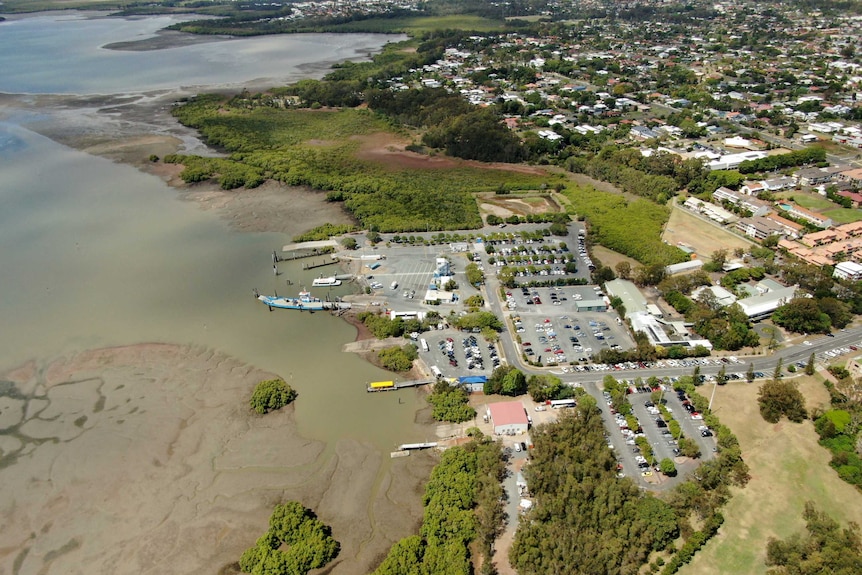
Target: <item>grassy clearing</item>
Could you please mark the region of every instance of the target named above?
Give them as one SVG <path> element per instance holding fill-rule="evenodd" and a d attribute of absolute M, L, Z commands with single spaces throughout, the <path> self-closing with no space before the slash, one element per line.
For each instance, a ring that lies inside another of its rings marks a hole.
<path fill-rule="evenodd" d="M 617 264 L 623 261 L 627 262 L 631 265 L 632 269 L 638 268 L 641 264 L 636 260 L 602 246 L 597 245 L 592 247 L 592 255 L 605 266 L 614 269 Z"/>
<path fill-rule="evenodd" d="M 840 224 L 853 222 L 862 220 L 862 210 L 845 208 L 838 207 L 835 203 L 817 194 L 797 192 L 783 194 L 782 197 L 791 198 L 802 207 L 819 212 L 829 217 L 836 223 Z"/>
<path fill-rule="evenodd" d="M 862 210 L 857 209 L 839 208 L 828 210 L 821 212 L 832 219 L 834 223 L 841 224 L 853 222 L 862 220 Z"/>
<path fill-rule="evenodd" d="M 674 208 L 671 212 L 670 217 L 662 235 L 662 240 L 671 245 L 685 245 L 693 248 L 701 259 L 708 259 L 715 250 L 726 249 L 731 253 L 737 248 L 747 249 L 754 243 L 710 223 L 704 221 L 681 208 Z"/>
<path fill-rule="evenodd" d="M 819 445 L 812 423 L 792 424 L 784 420 L 775 426 L 762 420 L 757 407 L 758 384 L 731 383 L 716 392 L 714 404 L 718 416 L 738 437 L 745 461 L 750 466 L 752 479 L 745 489 L 737 490 L 723 512 L 726 520 L 716 537 L 708 543 L 689 565 L 680 570 L 681 575 L 762 574 L 767 570 L 764 564 L 766 543 L 770 537 L 784 538 L 803 529 L 802 511 L 805 502 L 810 500 L 841 523 L 862 518 L 862 493 L 840 479 L 835 471 L 829 466 L 830 454 Z M 828 405 L 828 395 L 817 377 L 798 378 L 809 408 Z"/>

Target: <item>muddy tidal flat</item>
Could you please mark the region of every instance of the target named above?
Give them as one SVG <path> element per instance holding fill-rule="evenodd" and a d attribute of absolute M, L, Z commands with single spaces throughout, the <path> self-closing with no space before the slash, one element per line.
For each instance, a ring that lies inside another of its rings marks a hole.
<path fill-rule="evenodd" d="M 0 573 L 79 573 L 231 573 L 240 554 L 265 530 L 272 505 L 292 498 L 315 510 L 343 547 L 330 573 L 356 574 L 369 572 L 394 540 L 415 530 L 421 515 L 420 486 L 434 462 L 420 455 L 393 461 L 383 470 L 380 451 L 359 441 L 343 440 L 330 447 L 296 434 L 292 407 L 262 417 L 249 410 L 247 400 L 256 382 L 273 376 L 206 349 L 156 343 L 90 351 L 44 363 L 30 362 L 0 376 L 0 511 L 5 521 L 0 537 Z"/>

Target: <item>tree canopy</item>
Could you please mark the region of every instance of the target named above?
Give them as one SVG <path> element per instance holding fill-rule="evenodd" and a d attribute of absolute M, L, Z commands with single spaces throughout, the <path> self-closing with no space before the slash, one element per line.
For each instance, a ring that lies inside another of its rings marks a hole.
<path fill-rule="evenodd" d="M 563 414 L 555 424 L 537 426 L 533 432 L 532 462 L 524 472 L 536 505 L 520 522 L 510 554 L 511 564 L 522 574 L 555 574 L 565 572 L 598 573 L 613 575 L 637 572 L 650 552 L 662 548 L 676 537 L 679 529 L 676 515 L 670 506 L 651 495 L 642 493 L 630 480 L 619 480 L 616 475 L 616 460 L 605 444 L 601 415 L 596 408 L 581 406 L 572 414 Z"/>
<path fill-rule="evenodd" d="M 250 402 L 251 408 L 261 415 L 281 408 L 289 404 L 296 398 L 297 394 L 283 379 L 278 378 L 259 382 L 254 389 Z"/>
<path fill-rule="evenodd" d="M 763 384 L 758 393 L 758 401 L 761 414 L 765 420 L 771 423 L 777 423 L 782 416 L 786 416 L 789 420 L 797 423 L 803 421 L 807 416 L 804 397 L 794 382 L 777 379 L 773 379 Z"/>
<path fill-rule="evenodd" d="M 322 568 L 339 554 L 340 544 L 331 536 L 331 528 L 319 521 L 313 512 L 294 500 L 284 504 L 276 506 L 270 518 L 270 526 L 267 532 L 258 539 L 256 545 L 246 550 L 239 560 L 240 569 L 245 573 L 256 575 L 303 575 L 314 569 Z"/>
<path fill-rule="evenodd" d="M 809 501 L 805 505 L 803 516 L 806 522 L 806 532 L 802 534 L 795 534 L 784 540 L 771 538 L 767 544 L 766 565 L 773 568 L 768 570 L 768 575 L 818 575 L 826 573 L 833 575 L 854 575 L 862 572 L 862 540 L 858 524 L 852 523 L 843 528 L 832 518 L 815 508 L 813 503 Z"/>
<path fill-rule="evenodd" d="M 473 419 L 476 414 L 475 409 L 469 405 L 469 395 L 461 386 L 453 386 L 445 381 L 438 381 L 435 385 L 432 393 L 428 398 L 429 403 L 433 406 L 432 416 L 435 420 L 459 423 Z"/>

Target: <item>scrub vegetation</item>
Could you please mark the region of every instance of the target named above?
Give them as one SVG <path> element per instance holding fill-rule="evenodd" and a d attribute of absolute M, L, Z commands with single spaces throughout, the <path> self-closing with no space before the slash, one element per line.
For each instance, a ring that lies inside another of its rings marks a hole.
<path fill-rule="evenodd" d="M 644 264 L 660 264 L 664 265 L 684 261 L 689 257 L 677 247 L 665 244 L 661 240 L 662 229 L 669 217 L 670 209 L 645 199 L 627 199 L 625 196 L 602 191 L 589 187 L 569 187 L 563 192 L 570 203 L 572 212 L 579 217 L 585 217 L 590 226 L 590 235 L 595 242 L 615 251 L 630 257 Z"/>
<path fill-rule="evenodd" d="M 257 186 L 263 177 L 292 185 L 306 185 L 328 192 L 327 199 L 340 202 L 366 228 L 381 232 L 474 229 L 483 225 L 472 193 L 493 191 L 504 186 L 510 189 L 539 189 L 549 178 L 509 171 L 466 166 L 422 169 L 392 168 L 370 160 L 361 160 L 356 156 L 362 145 L 358 137 L 378 132 L 395 134 L 388 120 L 367 110 L 351 109 L 331 110 L 283 109 L 266 105 L 246 105 L 244 98 L 226 99 L 215 95 L 197 97 L 174 110 L 181 123 L 198 129 L 209 145 L 228 151 L 230 156 L 220 161 L 177 155 L 165 158 L 166 162 L 184 164 L 183 178 L 190 183 L 217 176 L 223 188 L 238 187 L 247 182 Z"/>

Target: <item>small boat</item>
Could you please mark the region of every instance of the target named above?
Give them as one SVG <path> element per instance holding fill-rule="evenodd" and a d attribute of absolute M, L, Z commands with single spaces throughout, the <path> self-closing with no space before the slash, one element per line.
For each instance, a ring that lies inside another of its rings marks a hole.
<path fill-rule="evenodd" d="M 313 280 L 312 285 L 315 287 L 323 287 L 338 286 L 342 284 L 342 281 L 338 279 L 334 276 L 329 276 L 327 277 L 321 276 Z"/>
<path fill-rule="evenodd" d="M 258 294 L 257 299 L 272 309 L 272 308 L 313 311 L 318 310 L 329 309 L 332 305 L 317 298 L 312 297 L 309 292 L 303 290 L 294 298 L 280 296 L 276 295 L 272 296 L 268 295 Z"/>

